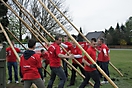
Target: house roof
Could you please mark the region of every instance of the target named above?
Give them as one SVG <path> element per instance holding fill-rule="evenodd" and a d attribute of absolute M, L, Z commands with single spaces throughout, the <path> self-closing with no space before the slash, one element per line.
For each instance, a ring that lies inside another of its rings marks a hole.
<path fill-rule="evenodd" d="M 99 37 L 103 37 L 104 36 L 104 32 L 102 31 L 98 31 L 100 32 L 94 31 L 96 32 L 90 32 L 86 34 L 86 39 L 87 37 L 90 41 L 92 39 L 90 38 L 94 38 L 98 39 Z"/>

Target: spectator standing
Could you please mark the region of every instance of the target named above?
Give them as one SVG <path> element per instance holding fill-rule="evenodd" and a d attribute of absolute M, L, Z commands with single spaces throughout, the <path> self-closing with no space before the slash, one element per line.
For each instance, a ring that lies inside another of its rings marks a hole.
<path fill-rule="evenodd" d="M 12 82 L 12 66 L 14 70 L 15 83 L 19 83 L 18 78 L 18 69 L 17 58 L 14 53 L 11 47 L 9 46 L 10 47 L 6 48 L 7 56 L 6 58 L 7 60 L 8 74 L 9 76 L 7 84 L 13 83 Z M 15 47 L 14 48 L 18 54 L 19 52 L 20 54 L 20 49 Z M 14 46 L 14 41 L 12 41 L 12 45 Z"/>
<path fill-rule="evenodd" d="M 111 76 L 109 75 L 109 71 L 108 67 L 110 58 L 109 55 L 109 51 L 110 51 L 106 44 L 104 42 L 104 38 L 100 38 L 99 40 L 98 38 L 98 44 L 100 47 L 99 54 L 98 55 L 98 59 L 101 69 L 108 75 L 106 76 Z M 101 83 L 103 84 L 108 83 L 107 79 L 104 77 L 104 79 Z"/>

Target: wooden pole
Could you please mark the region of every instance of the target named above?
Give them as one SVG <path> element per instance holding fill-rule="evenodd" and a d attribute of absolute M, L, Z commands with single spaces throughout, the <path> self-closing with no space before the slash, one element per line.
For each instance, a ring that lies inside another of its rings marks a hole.
<path fill-rule="evenodd" d="M 26 50 L 26 48 L 19 40 L 8 28 L 5 29 L 18 41 L 25 50 Z"/>
<path fill-rule="evenodd" d="M 100 72 L 110 83 L 114 88 L 118 88 L 116 85 L 105 73 L 96 63 L 87 53 L 78 43 L 67 31 L 64 27 L 59 21 L 53 14 L 52 12 L 51 14 L 51 12 L 44 4 L 41 0 L 38 0 L 45 9 L 45 10 L 49 11 L 48 12 L 55 20 L 65 32 L 71 39 L 72 40 L 76 43 L 76 44 L 84 53 L 87 57 L 87 59 L 88 57 L 90 61 L 97 66 L 97 68 Z"/>
<path fill-rule="evenodd" d="M 11 41 L 8 36 L 1 23 L 0 22 L 0 27 L 2 30 L 10 46 L 18 60 L 20 63 L 20 59 L 14 47 L 11 42 Z"/>
<path fill-rule="evenodd" d="M 54 40 L 54 39 L 47 31 L 35 18 L 35 17 L 28 12 L 18 1 L 19 0 L 12 0 L 16 3 L 15 4 L 20 6 L 20 8 L 22 8 L 25 12 L 29 14 L 31 18 L 32 17 L 34 21 L 35 19 L 35 21 L 46 34 L 48 34 L 49 37 Z"/>
<path fill-rule="evenodd" d="M 121 76 L 123 77 L 123 74 L 113 65 L 110 61 L 109 63 L 120 75 Z"/>
<path fill-rule="evenodd" d="M 50 0 L 49 0 L 54 7 L 58 10 L 67 21 L 73 26 L 84 39 L 89 43 L 91 42 L 82 34 L 72 22 L 64 15 L 54 3 Z M 110 65 L 122 76 L 124 75 L 110 62 Z M 96 50 L 97 50 L 97 49 L 96 48 Z"/>

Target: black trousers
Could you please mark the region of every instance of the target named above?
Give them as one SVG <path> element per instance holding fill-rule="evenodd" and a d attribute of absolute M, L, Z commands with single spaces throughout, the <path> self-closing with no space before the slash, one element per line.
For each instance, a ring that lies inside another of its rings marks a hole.
<path fill-rule="evenodd" d="M 70 81 L 71 86 L 72 85 L 74 85 L 76 76 L 76 72 L 72 67 L 72 73 Z M 85 75 L 84 69 L 82 67 L 77 64 L 72 63 L 72 64 L 76 69 L 78 66 L 80 70 L 83 75 Z M 83 64 L 82 63 L 82 65 L 83 65 Z"/>
<path fill-rule="evenodd" d="M 108 76 L 110 77 L 109 70 L 108 65 L 109 67 L 109 61 L 105 62 L 98 61 L 98 63 L 97 63 L 100 67 L 107 75 Z M 102 74 L 99 72 L 100 77 L 102 78 Z M 107 80 L 104 76 L 104 81 L 108 81 Z"/>
<path fill-rule="evenodd" d="M 47 74 L 45 73 L 47 73 L 44 69 L 44 76 L 45 78 Z M 45 64 L 44 68 L 46 69 L 48 65 L 49 64 Z"/>
<path fill-rule="evenodd" d="M 68 77 L 68 75 L 67 64 L 63 59 L 62 61 L 63 67 L 66 77 Z M 67 58 L 66 60 L 68 60 Z"/>
<path fill-rule="evenodd" d="M 94 88 L 100 88 L 100 82 L 99 75 L 97 70 L 95 70 L 91 72 L 85 71 L 85 79 L 84 80 L 79 87 L 80 88 L 84 88 L 88 83 L 88 82 L 90 79 L 91 78 L 94 80 L 95 84 L 94 83 Z"/>

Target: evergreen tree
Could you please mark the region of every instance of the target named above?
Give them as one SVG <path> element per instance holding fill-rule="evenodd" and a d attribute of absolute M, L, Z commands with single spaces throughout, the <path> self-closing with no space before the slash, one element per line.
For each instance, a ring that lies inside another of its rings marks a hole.
<path fill-rule="evenodd" d="M 0 0 L 0 22 L 3 26 L 4 28 L 7 27 L 8 23 L 9 25 L 8 17 L 6 16 L 8 11 L 8 9 Z M 0 36 L 0 42 L 5 41 L 6 41 L 6 39 L 3 33 L 0 33 L 1 38 Z M 4 0 L 4 2 L 7 2 L 9 0 Z M 0 30 L 1 30 L 1 29 L 0 28 Z"/>

